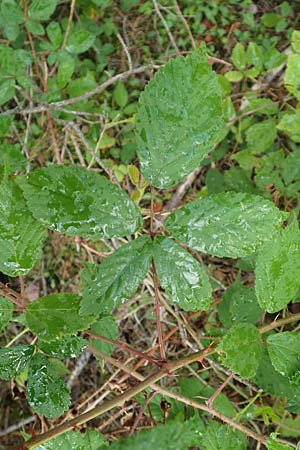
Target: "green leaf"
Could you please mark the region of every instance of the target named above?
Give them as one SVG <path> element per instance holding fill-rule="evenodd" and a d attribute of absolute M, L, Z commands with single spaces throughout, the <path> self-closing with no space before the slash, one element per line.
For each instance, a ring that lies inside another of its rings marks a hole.
<path fill-rule="evenodd" d="M 166 237 L 158 236 L 155 241 L 154 248 L 154 260 L 157 273 L 161 286 L 166 292 L 171 302 L 177 305 L 186 311 L 207 310 L 212 299 L 212 289 L 206 272 L 203 266 L 185 250 L 172 240 Z"/>
<path fill-rule="evenodd" d="M 262 355 L 256 375 L 254 379 L 255 383 L 266 392 L 276 396 L 280 396 L 281 398 L 288 399 L 288 403 L 285 408 L 296 414 L 300 413 L 300 387 L 295 387 L 287 378 L 283 376 L 277 371 L 275 369 L 270 360 L 268 352 L 264 348 Z"/>
<path fill-rule="evenodd" d="M 61 416 L 68 408 L 70 404 L 70 394 L 68 389 L 64 382 L 60 377 L 54 367 L 46 356 L 39 354 L 35 354 L 30 362 L 27 383 L 27 392 L 29 404 L 37 413 L 43 415 L 48 418 L 55 418 Z"/>
<path fill-rule="evenodd" d="M 275 122 L 272 118 L 255 124 L 248 128 L 246 132 L 246 137 L 248 148 L 250 148 L 253 153 L 257 154 L 261 153 L 265 151 L 272 145 L 276 138 L 277 132 Z"/>
<path fill-rule="evenodd" d="M 160 188 L 168 188 L 178 183 L 197 167 L 208 153 L 219 140 L 223 129 L 221 93 L 217 78 L 207 61 L 204 50 L 199 50 L 185 58 L 181 57 L 170 60 L 155 76 L 149 83 L 140 97 L 139 106 L 136 119 L 138 146 L 138 155 L 140 160 L 142 172 L 147 181 Z"/>
<path fill-rule="evenodd" d="M 237 43 L 233 49 L 232 54 L 232 61 L 235 67 L 240 70 L 244 70 L 246 68 L 247 58 L 244 46 L 240 43 Z"/>
<path fill-rule="evenodd" d="M 250 42 L 247 49 L 247 62 L 248 64 L 253 66 L 259 70 L 260 71 L 262 70 L 263 64 L 263 53 L 260 47 L 254 42 Z"/>
<path fill-rule="evenodd" d="M 253 288 L 249 288 L 243 285 L 240 280 L 240 276 L 238 276 L 234 283 L 227 289 L 222 301 L 218 306 L 218 312 L 220 319 L 224 326 L 229 327 L 236 323 L 245 322 L 256 324 L 259 321 L 262 315 L 262 311 L 259 305 Z"/>
<path fill-rule="evenodd" d="M 15 145 L 4 142 L 0 146 L 0 165 L 4 165 L 7 173 L 12 173 L 16 171 L 20 171 L 25 169 L 26 165 L 26 160 L 22 154 L 20 150 L 20 146 L 15 144 Z"/>
<path fill-rule="evenodd" d="M 175 421 L 170 422 L 164 425 L 159 425 L 154 427 L 149 430 L 144 430 L 124 440 L 119 440 L 114 442 L 109 446 L 109 450 L 151 450 L 155 449 L 172 450 L 187 450 L 189 447 L 198 446 L 204 431 L 204 424 L 198 416 L 194 418 L 186 421 L 185 422 Z M 98 449 L 102 450 L 102 447 Z"/>
<path fill-rule="evenodd" d="M 78 295 L 61 293 L 62 294 L 52 294 L 38 299 L 32 302 L 27 308 L 26 317 L 27 324 L 30 329 L 42 339 L 52 340 L 66 335 L 70 335 L 87 328 L 96 319 L 92 314 L 81 316 L 79 312 L 81 305 L 81 299 Z"/>
<path fill-rule="evenodd" d="M 239 431 L 232 428 L 226 425 L 221 424 L 215 421 L 211 421 L 208 425 L 202 439 L 203 445 L 203 450 L 247 450 L 247 440 L 244 434 Z"/>
<path fill-rule="evenodd" d="M 299 358 L 300 350 L 300 335 L 296 332 L 282 332 L 268 336 L 267 343 L 268 352 L 272 363 L 275 369 L 282 375 L 288 378 L 293 383 L 300 387 L 300 362 Z"/>
<path fill-rule="evenodd" d="M 295 53 L 300 53 L 300 31 L 298 30 L 293 30 L 291 38 L 291 42 L 292 48 Z"/>
<path fill-rule="evenodd" d="M 98 450 L 106 447 L 106 441 L 105 437 L 101 434 L 94 430 L 88 430 L 83 434 L 78 431 L 69 431 L 34 448 L 34 450 Z"/>
<path fill-rule="evenodd" d="M 28 10 L 28 16 L 33 20 L 39 21 L 48 20 L 51 16 L 55 10 L 58 2 L 58 0 L 32 0 Z"/>
<path fill-rule="evenodd" d="M 118 237 L 128 235 L 135 232 L 141 225 L 142 219 L 138 208 L 120 188 L 112 184 L 104 177 L 77 166 L 53 166 L 36 170 L 24 177 L 19 177 L 17 181 L 24 193 L 29 208 L 34 216 L 45 226 L 70 235 L 76 235 L 93 239 Z"/>
<path fill-rule="evenodd" d="M 30 345 L 17 345 L 17 346 L 6 348 L 0 348 L 0 378 L 4 380 L 8 380 L 14 378 L 24 370 L 32 357 L 34 350 L 34 346 Z"/>
<path fill-rule="evenodd" d="M 24 16 L 22 10 L 15 0 L 1 0 L 1 10 L 0 15 L 1 19 L 1 25 L 3 28 L 5 37 L 13 42 L 18 36 L 19 32 L 19 24 L 22 24 L 24 21 Z"/>
<path fill-rule="evenodd" d="M 288 56 L 288 58 L 287 67 L 285 73 L 284 80 L 285 86 L 289 92 L 293 94 L 299 101 L 300 99 L 300 87 L 299 83 L 300 63 L 300 54 L 292 54 Z"/>
<path fill-rule="evenodd" d="M 238 82 L 240 82 L 243 78 L 243 73 L 239 71 L 236 71 L 232 70 L 234 71 L 229 71 L 225 73 L 225 76 L 227 80 L 233 83 Z"/>
<path fill-rule="evenodd" d="M 27 20 L 29 21 L 26 21 L 26 27 L 30 33 L 31 33 L 34 35 L 44 35 L 45 33 L 45 32 L 44 28 L 40 22 L 31 20 Z"/>
<path fill-rule="evenodd" d="M 19 274 L 26 274 L 31 270 L 40 256 L 40 252 L 45 236 L 43 228 L 33 217 L 27 207 L 21 191 L 14 182 L 4 181 L 0 186 L 0 246 L 1 250 L 0 257 L 0 270 L 4 273 L 10 276 L 15 276 Z"/>
<path fill-rule="evenodd" d="M 53 46 L 54 50 L 55 50 L 59 49 L 62 44 L 63 40 L 63 37 L 62 32 L 60 26 L 57 22 L 51 21 L 49 25 L 47 27 L 47 35 Z"/>
<path fill-rule="evenodd" d="M 12 318 L 13 314 L 13 310 L 14 308 L 13 303 L 12 303 L 8 300 L 0 296 L 0 331 L 2 331 L 6 326 Z"/>
<path fill-rule="evenodd" d="M 243 378 L 253 378 L 255 375 L 260 361 L 261 353 L 260 334 L 257 328 L 251 324 L 246 323 L 244 324 L 237 324 L 230 328 L 230 329 L 221 342 L 218 348 L 224 355 L 222 355 L 222 363 L 232 371 L 239 374 Z"/>
<path fill-rule="evenodd" d="M 294 141 L 299 143 L 300 141 L 300 111 L 298 110 L 294 113 L 287 113 L 282 115 L 279 123 L 277 126 L 277 128 L 285 133 Z"/>
<path fill-rule="evenodd" d="M 48 354 L 54 357 L 65 359 L 66 358 L 73 358 L 80 355 L 83 351 L 87 345 L 87 341 L 81 337 L 75 336 L 64 336 L 63 339 L 59 338 L 59 337 L 54 340 L 39 340 L 39 347 L 43 352 Z"/>
<path fill-rule="evenodd" d="M 277 439 L 277 434 L 272 432 L 269 438 L 266 443 L 266 446 L 268 450 L 292 450 L 292 447 L 289 446 L 284 444 L 279 443 Z"/>
<path fill-rule="evenodd" d="M 70 55 L 64 52 L 61 57 L 60 60 L 58 67 L 57 80 L 59 89 L 63 89 L 67 84 L 70 80 L 74 71 L 75 67 L 75 62 L 74 58 Z"/>
<path fill-rule="evenodd" d="M 256 252 L 263 243 L 271 239 L 279 232 L 281 222 L 289 215 L 277 209 L 273 203 L 261 197 L 245 193 L 226 192 L 213 195 L 190 203 L 170 215 L 165 223 L 165 227 L 174 237 L 193 249 L 219 257 L 229 257 L 233 258 L 244 257 Z"/>
<path fill-rule="evenodd" d="M 15 93 L 15 81 L 12 79 L 8 80 L 7 80 L 0 83 L 0 106 L 1 106 L 7 102 L 12 98 L 14 97 Z"/>
<path fill-rule="evenodd" d="M 300 280 L 299 276 L 300 268 L 300 230 L 292 224 L 286 228 L 272 241 L 265 244 L 257 256 L 255 273 L 256 275 L 255 288 L 258 301 L 262 309 L 272 313 L 279 311 L 292 301 L 297 292 L 300 287 Z"/>
<path fill-rule="evenodd" d="M 127 105 L 128 101 L 128 93 L 124 83 L 120 82 L 118 82 L 113 92 L 113 97 L 117 104 L 120 108 L 124 108 Z"/>
<path fill-rule="evenodd" d="M 121 247 L 108 257 L 107 257 L 101 265 L 87 264 L 82 273 L 83 293 L 83 298 L 81 312 L 85 314 L 90 313 L 105 314 L 109 314 L 123 302 L 134 294 L 147 274 L 151 262 L 152 254 L 152 243 L 149 237 L 145 235 L 138 238 Z"/>
<path fill-rule="evenodd" d="M 80 54 L 85 52 L 93 45 L 95 38 L 93 34 L 86 30 L 82 30 L 76 29 L 74 28 L 70 34 L 67 41 L 66 47 L 66 51 L 67 51 L 72 54 Z"/>
<path fill-rule="evenodd" d="M 118 327 L 115 318 L 112 316 L 106 316 L 101 318 L 94 323 L 91 328 L 91 332 L 108 338 L 114 340 L 116 340 L 118 336 Z M 91 345 L 98 350 L 105 354 L 105 355 L 110 356 L 114 349 L 114 344 L 107 343 L 95 338 L 91 340 Z M 99 358 L 96 354 L 95 357 Z"/>

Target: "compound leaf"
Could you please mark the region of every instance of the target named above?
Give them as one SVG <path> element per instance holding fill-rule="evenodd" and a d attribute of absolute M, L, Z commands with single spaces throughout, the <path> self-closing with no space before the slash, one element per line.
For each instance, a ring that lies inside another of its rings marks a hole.
<path fill-rule="evenodd" d="M 270 335 L 267 340 L 267 346 L 269 355 L 274 368 L 282 375 L 288 378 L 293 383 L 300 386 L 300 335 L 296 332 L 283 332 Z"/>
<path fill-rule="evenodd" d="M 46 168 L 38 169 L 32 172 L 25 177 L 19 177 L 18 182 L 24 193 L 28 206 L 32 213 L 43 225 L 60 232 L 93 239 L 125 236 L 135 232 L 141 226 L 142 220 L 140 213 L 137 207 L 121 189 L 111 183 L 104 177 L 80 167 L 72 166 L 57 166 L 53 165 Z"/>
<path fill-rule="evenodd" d="M 221 424 L 215 421 L 211 421 L 208 425 L 202 440 L 203 444 L 203 450 L 247 450 L 247 440 L 244 434 L 239 431 L 235 430 L 230 427 L 226 425 Z"/>
<path fill-rule="evenodd" d="M 286 228 L 272 241 L 265 244 L 257 256 L 255 272 L 256 276 L 255 284 L 256 294 L 261 308 L 271 313 L 277 312 L 286 306 L 294 297 L 300 287 L 300 280 L 299 276 L 300 268 L 300 260 L 299 256 L 300 250 L 300 230 L 292 224 Z"/>
<path fill-rule="evenodd" d="M 204 50 L 199 50 L 186 57 L 180 57 L 170 60 L 156 75 L 148 84 L 140 98 L 136 121 L 138 141 L 138 155 L 140 160 L 142 172 L 147 181 L 159 188 L 168 188 L 176 184 L 196 168 L 218 140 L 223 129 L 221 95 L 216 75 L 208 63 Z"/>
<path fill-rule="evenodd" d="M 77 431 L 69 431 L 34 448 L 34 450 L 98 450 L 106 447 L 106 442 L 105 437 L 101 434 L 94 430 L 88 430 L 83 434 Z"/>
<path fill-rule="evenodd" d="M 18 345 L 13 347 L 3 348 L 0 349 L 0 378 L 6 380 L 14 378 L 25 369 L 32 356 L 34 352 L 34 346 L 28 345 Z"/>
<path fill-rule="evenodd" d="M 15 276 L 19 274 L 27 274 L 33 267 L 40 256 L 40 252 L 45 236 L 43 227 L 36 221 L 27 207 L 21 191 L 14 182 L 4 181 L 0 186 L 0 246 L 1 250 L 0 255 L 0 270 L 4 273 L 10 276 Z"/>
<path fill-rule="evenodd" d="M 203 266 L 185 250 L 172 240 L 162 236 L 156 238 L 154 246 L 154 259 L 156 271 L 162 287 L 166 292 L 172 303 L 176 304 L 183 309 L 187 311 L 204 310 L 208 309 L 212 298 L 212 289 L 207 275 Z"/>
<path fill-rule="evenodd" d="M 174 237 L 193 249 L 219 257 L 229 257 L 233 258 L 244 257 L 256 252 L 259 247 L 266 241 L 270 240 L 280 230 L 280 225 L 288 215 L 276 208 L 273 203 L 259 196 L 246 193 L 222 192 L 190 203 L 170 215 L 165 223 L 165 227 Z"/>
<path fill-rule="evenodd" d="M 11 319 L 13 315 L 13 310 L 14 308 L 12 303 L 8 300 L 0 296 L 0 331 L 2 331 Z"/>
<path fill-rule="evenodd" d="M 81 305 L 81 297 L 77 295 L 61 293 L 62 294 L 52 294 L 38 299 L 34 301 L 28 306 L 26 314 L 26 321 L 30 329 L 42 339 L 52 340 L 65 335 L 70 335 L 87 328 L 96 318 L 91 314 L 82 316 L 79 312 Z"/>
<path fill-rule="evenodd" d="M 221 342 L 218 348 L 221 352 L 222 356 L 222 361 L 224 365 L 234 372 L 239 374 L 242 378 L 251 378 L 255 376 L 260 361 L 261 353 L 260 333 L 254 325 L 246 323 L 244 324 L 237 324 L 230 328 L 230 329 Z"/>
<path fill-rule="evenodd" d="M 288 446 L 289 445 L 279 443 L 277 439 L 277 434 L 272 432 L 266 443 L 266 446 L 268 450 L 292 450 L 292 447 Z"/>
<path fill-rule="evenodd" d="M 145 277 L 148 271 L 151 262 L 152 254 L 152 243 L 150 238 L 146 235 L 137 238 L 118 249 L 111 255 L 104 260 L 100 265 L 91 264 L 87 264 L 82 273 L 83 291 L 83 298 L 81 312 L 85 314 L 90 313 L 109 314 L 124 301 L 132 296 L 136 291 L 139 285 Z"/>
<path fill-rule="evenodd" d="M 68 409 L 70 402 L 70 395 L 69 390 L 62 379 L 61 379 L 56 370 L 47 357 L 41 354 L 35 354 L 30 363 L 29 368 L 27 386 L 27 392 L 29 404 L 37 413 L 49 418 L 55 418 L 60 416 Z"/>

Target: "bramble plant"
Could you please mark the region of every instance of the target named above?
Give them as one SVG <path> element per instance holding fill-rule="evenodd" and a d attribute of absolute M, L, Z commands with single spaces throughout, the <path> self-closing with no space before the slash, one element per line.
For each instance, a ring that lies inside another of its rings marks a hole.
<path fill-rule="evenodd" d="M 11 116 L 45 113 L 51 130 L 55 121 L 82 134 L 77 124 L 71 122 L 67 107 L 88 99 L 72 76 L 81 64 L 78 55 L 90 49 L 97 38 L 85 28 L 64 24 L 64 34 L 58 22 L 52 21 L 44 28 L 59 3 L 55 0 L 24 2 L 23 9 L 14 0 L 3 0 L 1 4 L 1 25 L 8 40 L 15 41 L 23 24 L 29 37 L 48 36 L 39 42 L 39 51 L 48 51 L 48 63 L 58 69 L 50 90 L 40 79 L 43 89 L 42 102 L 27 109 L 20 105 L 1 114 L 0 127 L 3 138 L 0 153 L 0 271 L 7 276 L 20 278 L 22 293 L 18 296 L 6 286 L 1 290 L 0 305 L 0 330 L 5 332 L 16 322 L 22 330 L 0 349 L 0 379 L 13 380 L 24 389 L 31 410 L 47 419 L 58 419 L 70 409 L 71 393 L 64 379 L 64 360 L 81 356 L 87 348 L 101 361 L 109 362 L 137 380 L 132 387 L 85 412 L 72 417 L 35 436 L 24 433 L 24 448 L 39 450 L 153 449 L 184 450 L 193 447 L 209 450 L 246 450 L 254 442 L 271 450 L 287 450 L 294 447 L 280 441 L 277 431 L 266 436 L 252 426 L 252 419 L 261 414 L 266 424 L 279 416 L 261 399 L 263 392 L 279 397 L 278 404 L 287 412 L 300 414 L 300 337 L 297 331 L 284 331 L 284 327 L 299 320 L 300 314 L 285 314 L 276 321 L 276 315 L 298 300 L 300 285 L 300 234 L 296 212 L 276 202 L 265 188 L 271 182 L 285 198 L 299 198 L 299 104 L 279 113 L 277 104 L 268 99 L 257 98 L 253 92 L 246 92 L 245 109 L 237 116 L 230 98 L 231 84 L 268 73 L 261 46 L 251 41 L 246 50 L 241 43 L 233 48 L 232 60 L 236 70 L 229 70 L 225 76 L 216 74 L 208 62 L 205 45 L 185 56 L 178 56 L 160 68 L 140 96 L 135 117 L 119 122 L 135 123 L 139 171 L 130 158 L 124 171 L 108 165 L 98 157 L 101 140 L 92 148 L 88 141 L 88 167 L 63 164 L 58 152 L 55 163 L 31 170 L 19 147 L 4 139 L 12 124 Z M 115 251 L 102 252 L 103 246 L 96 247 L 104 258 L 100 265 L 88 261 L 81 272 L 82 292 L 54 293 L 27 302 L 23 276 L 31 272 L 43 256 L 47 229 L 73 238 L 78 242 L 110 243 L 117 242 Z M 150 279 L 155 308 L 158 357 L 118 341 L 118 329 L 114 314 L 135 296 L 146 278 Z M 81 433 L 76 428 L 134 398 L 144 409 L 152 404 L 157 425 L 125 439 L 109 442 L 103 434 L 91 429 Z M 155 210 L 155 197 L 160 189 L 167 193 L 206 163 L 209 155 L 218 162 L 216 154 L 228 136 L 246 144 L 244 148 L 231 156 L 238 163 L 224 175 L 213 166 L 206 174 L 206 189 L 200 191 L 197 198 L 181 204 L 181 198 L 171 209 Z M 36 78 L 39 70 L 32 42 L 31 53 L 16 47 L 0 45 L 1 74 L 0 105 L 17 99 L 20 92 L 36 88 L 26 74 L 35 64 Z M 194 333 L 194 342 L 183 356 L 168 355 L 160 314 L 162 306 L 180 318 L 181 328 L 188 327 L 188 319 L 217 310 L 221 327 L 216 331 L 208 324 L 202 336 Z M 254 288 L 243 285 L 240 273 L 219 302 L 214 300 L 215 281 L 206 262 L 208 257 L 237 259 L 241 267 L 255 268 Z M 277 57 L 274 67 L 287 63 L 283 82 L 295 105 L 299 98 L 300 33 L 294 30 L 291 40 L 292 50 L 288 56 Z M 234 378 L 256 396 L 240 409 L 220 391 Z M 229 375 L 219 389 L 213 389 L 195 371 L 206 361 Z M 153 367 L 146 375 L 111 356 L 115 347 L 124 349 Z M 87 72 L 84 82 L 94 94 L 116 82 L 114 97 L 118 106 L 125 108 L 127 91 L 118 76 L 99 90 Z M 191 365 L 194 377 L 178 377 L 177 387 L 162 387 L 159 380 Z M 270 151 L 279 131 L 292 141 L 292 150 L 286 154 L 282 149 Z M 127 173 L 134 190 L 130 196 L 120 185 Z M 161 404 L 166 398 L 172 407 L 171 413 L 163 416 Z M 71 101 L 65 103 L 59 93 L 67 89 Z M 113 146 L 107 134 L 102 145 Z M 85 113 L 95 112 L 90 104 Z M 130 69 L 126 76 L 139 72 Z M 252 172 L 256 185 L 250 184 Z M 150 208 L 144 206 L 148 196 Z"/>

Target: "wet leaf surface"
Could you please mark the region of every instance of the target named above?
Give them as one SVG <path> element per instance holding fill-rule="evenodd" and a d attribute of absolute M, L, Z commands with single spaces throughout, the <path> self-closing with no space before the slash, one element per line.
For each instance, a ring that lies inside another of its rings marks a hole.
<path fill-rule="evenodd" d="M 297 386 L 300 386 L 300 335 L 296 332 L 282 332 L 280 333 L 270 335 L 267 340 L 267 346 L 269 355 L 274 368 L 283 376 L 288 378 L 291 382 Z"/>
<path fill-rule="evenodd" d="M 105 448 L 107 447 L 105 437 L 101 434 L 96 431 L 92 430 L 88 430 L 83 434 L 77 431 L 70 431 L 47 442 L 34 448 L 34 450 L 99 450 L 100 447 Z"/>
<path fill-rule="evenodd" d="M 16 377 L 19 374 L 26 368 L 34 352 L 34 346 L 28 345 L 17 345 L 17 346 L 6 348 L 0 348 L 0 378 L 4 380 L 9 380 Z"/>
<path fill-rule="evenodd" d="M 83 351 L 87 345 L 87 341 L 82 338 L 78 336 L 64 336 L 63 339 L 57 338 L 54 340 L 47 341 L 39 340 L 39 347 L 43 352 L 55 357 L 64 359 L 67 358 L 73 358 L 80 355 Z"/>
<path fill-rule="evenodd" d="M 14 308 L 12 303 L 8 300 L 0 296 L 0 331 L 2 331 L 11 319 L 13 315 L 13 310 Z"/>

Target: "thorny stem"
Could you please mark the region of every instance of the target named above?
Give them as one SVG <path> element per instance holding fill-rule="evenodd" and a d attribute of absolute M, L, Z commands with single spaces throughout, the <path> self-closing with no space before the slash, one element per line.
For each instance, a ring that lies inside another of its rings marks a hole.
<path fill-rule="evenodd" d="M 259 332 L 262 334 L 270 331 L 278 327 L 300 320 L 300 313 L 296 313 L 288 316 L 285 318 L 275 321 L 274 321 L 267 325 L 263 326 L 259 328 Z"/>
<path fill-rule="evenodd" d="M 179 360 L 166 363 L 163 367 L 140 383 L 118 396 L 105 402 L 91 410 L 76 417 L 60 425 L 55 428 L 30 439 L 24 444 L 29 450 L 31 450 L 35 447 L 53 438 L 58 436 L 71 429 L 87 422 L 118 406 L 122 405 L 127 401 L 150 386 L 154 385 L 158 380 L 187 365 L 197 361 L 202 361 L 204 357 L 215 352 L 215 349 L 207 348 L 206 350 L 195 353 L 192 354 Z"/>

